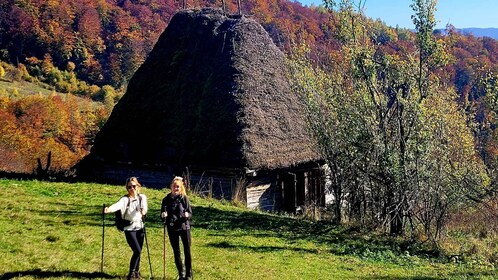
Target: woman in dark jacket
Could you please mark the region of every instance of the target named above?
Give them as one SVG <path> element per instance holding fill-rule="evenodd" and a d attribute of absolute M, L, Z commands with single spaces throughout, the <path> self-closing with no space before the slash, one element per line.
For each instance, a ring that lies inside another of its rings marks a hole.
<path fill-rule="evenodd" d="M 179 279 L 192 279 L 191 248 L 190 220 L 192 215 L 192 211 L 189 200 L 186 194 L 185 185 L 182 177 L 175 177 L 170 185 L 171 191 L 162 201 L 162 208 L 161 217 L 166 224 L 170 243 L 174 254 L 175 263 L 178 271 Z M 184 251 L 185 263 L 185 278 L 182 262 L 179 241 L 181 237 Z"/>

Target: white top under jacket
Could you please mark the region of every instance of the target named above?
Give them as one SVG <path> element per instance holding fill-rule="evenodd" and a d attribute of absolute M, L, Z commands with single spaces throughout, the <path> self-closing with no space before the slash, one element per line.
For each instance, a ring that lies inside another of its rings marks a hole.
<path fill-rule="evenodd" d="M 129 197 L 126 195 L 121 197 L 119 201 L 108 207 L 108 210 L 113 213 L 121 209 L 122 218 L 133 222 L 128 226 L 124 227 L 124 231 L 132 231 L 139 230 L 143 228 L 143 223 L 142 219 L 141 208 L 144 209 L 144 214 L 147 214 L 148 208 L 147 197 L 143 194 L 138 194 L 141 198 L 141 206 L 140 201 L 138 197 L 135 198 Z M 126 209 L 128 205 L 128 200 L 131 199 L 128 209 Z"/>

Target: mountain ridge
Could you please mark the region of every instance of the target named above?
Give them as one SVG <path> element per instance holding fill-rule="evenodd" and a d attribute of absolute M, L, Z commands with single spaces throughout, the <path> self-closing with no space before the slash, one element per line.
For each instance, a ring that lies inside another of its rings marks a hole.
<path fill-rule="evenodd" d="M 472 35 L 476 37 L 489 37 L 498 40 L 498 28 L 491 27 L 489 28 L 485 28 L 470 27 L 466 28 L 455 28 L 456 31 L 464 35 Z M 445 33 L 446 29 L 437 29 L 443 33 Z"/>
<path fill-rule="evenodd" d="M 463 33 L 465 35 L 470 33 L 471 34 L 477 37 L 482 37 L 484 36 L 493 38 L 498 40 L 498 28 L 476 28 L 470 27 L 472 28 L 465 28 L 457 29 L 458 31 Z"/>

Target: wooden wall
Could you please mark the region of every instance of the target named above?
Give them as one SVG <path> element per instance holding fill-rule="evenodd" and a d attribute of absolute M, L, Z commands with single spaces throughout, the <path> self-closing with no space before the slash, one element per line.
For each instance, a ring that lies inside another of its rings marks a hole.
<path fill-rule="evenodd" d="M 268 211 L 273 211 L 282 210 L 282 199 L 281 192 L 277 185 L 277 177 L 274 175 L 270 175 L 270 176 L 253 180 L 249 183 L 246 189 L 246 204 L 249 209 L 258 209 Z"/>

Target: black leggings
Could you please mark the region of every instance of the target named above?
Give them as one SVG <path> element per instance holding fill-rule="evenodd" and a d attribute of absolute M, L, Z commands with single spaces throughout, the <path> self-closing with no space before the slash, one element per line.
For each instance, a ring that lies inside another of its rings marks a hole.
<path fill-rule="evenodd" d="M 169 239 L 174 255 L 175 263 L 180 277 L 183 273 L 183 268 L 182 264 L 180 248 L 179 243 L 179 239 L 181 238 L 183 246 L 185 259 L 186 277 L 192 277 L 191 252 L 190 248 L 191 246 L 191 236 L 190 229 L 186 230 L 181 230 L 177 231 L 168 229 L 168 233 Z"/>
<path fill-rule="evenodd" d="M 140 267 L 140 256 L 143 245 L 144 239 L 144 231 L 145 230 L 142 229 L 135 231 L 125 231 L 125 236 L 128 244 L 132 250 L 133 254 L 130 261 L 130 266 L 129 271 L 130 273 L 134 271 L 138 272 Z"/>

